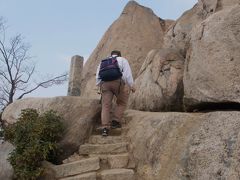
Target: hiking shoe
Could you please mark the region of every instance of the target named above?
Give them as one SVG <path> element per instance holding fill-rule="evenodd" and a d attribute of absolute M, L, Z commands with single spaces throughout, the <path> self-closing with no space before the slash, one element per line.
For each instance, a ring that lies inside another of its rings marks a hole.
<path fill-rule="evenodd" d="M 110 129 L 104 128 L 102 130 L 102 136 L 108 136 L 109 130 Z"/>
<path fill-rule="evenodd" d="M 115 121 L 117 120 L 112 120 L 111 127 L 112 129 L 121 128 L 122 127 L 120 123 L 121 122 Z"/>

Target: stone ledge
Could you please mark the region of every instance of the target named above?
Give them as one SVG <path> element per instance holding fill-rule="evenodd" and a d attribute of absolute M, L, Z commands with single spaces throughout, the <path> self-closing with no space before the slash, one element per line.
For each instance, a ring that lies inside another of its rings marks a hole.
<path fill-rule="evenodd" d="M 80 146 L 79 153 L 80 155 L 93 154 L 112 154 L 123 153 L 127 152 L 127 143 L 117 143 L 113 144 L 85 144 Z"/>
<path fill-rule="evenodd" d="M 90 172 L 92 173 L 87 173 L 75 176 L 64 178 L 59 179 L 61 180 L 96 180 L 97 178 L 96 172 Z"/>
<path fill-rule="evenodd" d="M 104 137 L 100 135 L 92 135 L 89 139 L 89 143 L 94 144 L 105 144 L 118 143 L 123 142 L 123 138 L 120 136 L 110 136 Z"/>
<path fill-rule="evenodd" d="M 90 158 L 78 161 L 73 162 L 71 163 L 59 165 L 53 165 L 52 167 L 56 174 L 56 178 L 65 177 L 79 174 L 88 172 L 93 171 L 100 169 L 99 160 L 98 156 L 93 158 Z"/>
<path fill-rule="evenodd" d="M 111 169 L 118 168 L 127 168 L 129 160 L 129 156 L 128 153 L 124 153 L 126 154 L 109 155 L 107 158 L 108 165 L 109 165 Z"/>
<path fill-rule="evenodd" d="M 134 177 L 134 171 L 131 169 L 113 169 L 109 170 L 105 170 L 101 172 L 101 179 L 104 180 L 132 180 L 136 179 Z"/>

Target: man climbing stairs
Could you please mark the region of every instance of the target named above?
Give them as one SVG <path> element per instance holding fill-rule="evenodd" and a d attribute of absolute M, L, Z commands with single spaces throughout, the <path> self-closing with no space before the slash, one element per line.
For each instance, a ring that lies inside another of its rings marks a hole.
<path fill-rule="evenodd" d="M 120 129 L 115 129 L 110 131 L 112 132 L 106 137 L 101 136 L 99 130 L 94 131 L 87 142 L 79 147 L 79 151 L 64 161 L 64 164 L 60 165 L 54 165 L 53 168 L 56 174 L 56 179 L 69 180 L 135 180 L 135 176 L 134 171 L 135 165 L 128 146 L 129 146 L 127 138 L 125 134 L 127 130 L 125 126 Z"/>

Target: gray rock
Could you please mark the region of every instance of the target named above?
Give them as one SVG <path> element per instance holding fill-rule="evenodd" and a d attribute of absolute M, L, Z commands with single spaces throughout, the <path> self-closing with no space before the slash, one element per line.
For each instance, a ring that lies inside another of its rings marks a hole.
<path fill-rule="evenodd" d="M 183 79 L 184 63 L 184 59 L 178 51 L 174 49 L 160 49 L 150 51 L 139 73 L 139 75 L 135 82 L 136 92 L 130 96 L 129 103 L 129 108 L 134 109 L 148 111 L 166 111 L 175 110 L 182 111 L 183 84 L 182 79 Z"/>
<path fill-rule="evenodd" d="M 198 3 L 199 7 L 202 11 L 204 15 L 210 15 L 216 12 L 234 5 L 239 4 L 239 0 L 198 0 Z"/>
<path fill-rule="evenodd" d="M 101 135 L 92 135 L 91 137 L 90 135 L 89 142 L 89 143 L 94 144 L 106 144 L 119 143 L 123 142 L 123 138 L 120 136 L 110 136 L 104 137 Z"/>
<path fill-rule="evenodd" d="M 226 112 L 196 113 L 156 113 L 128 110 L 126 113 L 126 118 L 129 123 L 129 131 L 127 135 L 130 139 L 131 143 L 130 149 L 132 150 L 134 158 L 136 162 L 136 169 L 138 177 L 137 180 L 148 180 L 169 179 L 173 180 L 186 179 L 196 180 L 217 179 L 226 179 L 237 180 L 240 178 L 239 174 L 240 160 L 239 162 L 240 139 L 240 134 L 239 130 L 240 126 L 240 112 L 236 112 L 232 111 Z"/>
<path fill-rule="evenodd" d="M 239 0 L 198 0 L 198 3 L 192 8 L 183 13 L 183 14 L 168 30 L 165 36 L 164 37 L 164 43 L 163 47 L 166 48 L 174 48 L 179 49 L 183 56 L 185 56 L 188 48 L 189 48 L 189 45 L 191 37 L 191 32 L 194 27 L 210 16 L 219 11 L 230 7 L 234 5 L 239 4 Z"/>
<path fill-rule="evenodd" d="M 60 179 L 62 180 L 96 180 L 97 178 L 97 173 L 95 172 L 91 172 L 89 173 L 85 173 L 80 175 L 64 178 Z"/>
<path fill-rule="evenodd" d="M 118 168 L 127 168 L 128 163 L 129 161 L 129 157 L 128 153 L 124 153 L 126 154 L 109 155 L 107 158 L 108 163 L 111 169 Z"/>
<path fill-rule="evenodd" d="M 128 144 L 124 142 L 120 142 L 122 143 L 103 144 L 85 144 L 81 145 L 79 149 L 79 153 L 80 155 L 95 154 L 111 154 L 122 153 L 126 153 L 127 151 L 127 146 Z"/>
<path fill-rule="evenodd" d="M 132 180 L 136 179 L 134 177 L 134 171 L 130 169 L 113 169 L 109 170 L 103 170 L 101 173 L 101 179 L 104 180 Z"/>
<path fill-rule="evenodd" d="M 99 158 L 95 157 L 96 158 L 90 158 L 77 161 L 65 164 L 54 166 L 54 165 L 49 167 L 55 171 L 56 175 L 56 178 L 61 178 L 75 175 L 82 174 L 87 172 L 96 171 L 99 169 L 100 169 Z"/>
<path fill-rule="evenodd" d="M 197 106 L 205 103 L 240 103 L 240 50 L 240 38 L 239 33 L 240 25 L 239 21 L 240 17 L 240 4 L 235 6 L 232 6 L 216 13 L 211 16 L 204 21 L 193 30 L 191 38 L 191 45 L 188 51 L 188 55 L 186 60 L 184 76 L 184 102 L 187 109 L 192 109 Z"/>
<path fill-rule="evenodd" d="M 183 13 L 183 15 L 179 18 L 177 20 L 168 30 L 165 36 L 164 37 L 164 42 L 163 47 L 165 48 L 169 48 L 178 49 L 183 56 L 185 57 L 187 49 L 189 48 L 189 44 L 191 32 L 194 27 L 198 24 L 202 22 L 205 18 L 202 14 L 203 9 L 199 8 L 199 4 L 196 4 L 194 7 L 187 11 Z"/>
<path fill-rule="evenodd" d="M 9 157 L 9 153 L 13 151 L 14 147 L 14 146 L 6 141 L 4 143 L 0 144 L 0 179 L 5 180 L 11 180 L 13 177 L 13 169 L 9 162 L 8 162 L 7 158 Z"/>
<path fill-rule="evenodd" d="M 132 69 L 133 76 L 136 78 L 137 74 L 143 63 L 146 56 L 149 51 L 155 48 L 159 48 L 162 46 L 163 38 L 165 32 L 173 21 L 161 19 L 155 15 L 151 9 L 145 7 L 140 5 L 134 1 L 129 1 L 119 18 L 111 25 L 102 38 L 95 50 L 94 50 L 84 66 L 83 73 L 83 79 L 81 85 L 82 95 L 89 97 L 98 97 L 95 87 L 95 75 L 97 67 L 100 61 L 110 55 L 111 51 L 116 49 L 122 51 L 122 56 L 129 60 L 130 65 Z"/>

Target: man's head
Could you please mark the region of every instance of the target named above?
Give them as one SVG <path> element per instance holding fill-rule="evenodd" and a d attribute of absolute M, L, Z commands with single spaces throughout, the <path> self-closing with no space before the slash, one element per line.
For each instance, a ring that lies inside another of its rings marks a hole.
<path fill-rule="evenodd" d="M 112 55 L 116 55 L 120 57 L 121 57 L 121 52 L 117 50 L 113 50 L 111 53 L 111 57 Z"/>

